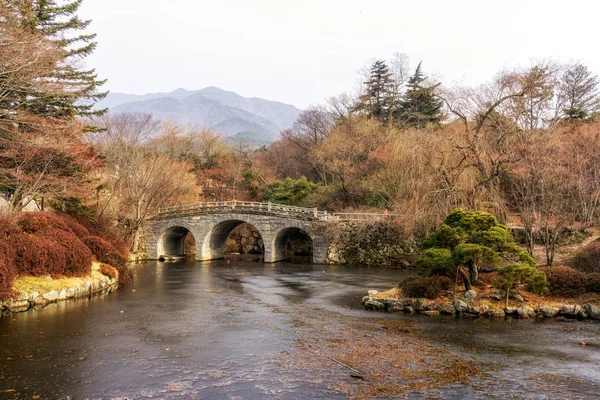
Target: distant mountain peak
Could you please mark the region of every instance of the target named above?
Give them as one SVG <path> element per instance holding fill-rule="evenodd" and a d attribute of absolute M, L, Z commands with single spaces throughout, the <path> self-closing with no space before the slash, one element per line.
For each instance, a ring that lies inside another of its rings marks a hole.
<path fill-rule="evenodd" d="M 199 90 L 188 90 L 184 88 L 180 88 L 168 93 L 151 93 L 140 95 L 117 93 L 112 92 L 104 99 L 97 103 L 96 107 L 101 108 L 108 107 L 110 112 L 132 112 L 151 113 L 156 119 L 174 121 L 196 129 L 212 129 L 224 136 L 235 136 L 254 141 L 261 145 L 276 140 L 279 136 L 279 132 L 290 127 L 297 118 L 301 111 L 294 106 L 280 102 L 267 100 L 255 97 L 247 98 L 231 91 L 224 90 L 215 86 L 209 86 Z"/>

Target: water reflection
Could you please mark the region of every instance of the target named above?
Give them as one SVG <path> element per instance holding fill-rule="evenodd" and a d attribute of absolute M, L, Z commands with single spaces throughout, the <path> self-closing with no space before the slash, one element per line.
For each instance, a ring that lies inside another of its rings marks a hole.
<path fill-rule="evenodd" d="M 370 319 L 376 314 L 362 310 L 360 300 L 367 289 L 386 289 L 410 274 L 406 271 L 360 267 L 298 265 L 281 263 L 265 265 L 241 257 L 211 262 L 148 263 L 134 268 L 132 283 L 112 294 L 87 300 L 56 304 L 44 309 L 0 318 L 0 397 L 20 399 L 38 395 L 42 398 L 206 398 L 346 398 L 324 381 L 312 383 L 311 372 L 290 374 L 281 369 L 280 355 L 288 351 L 297 339 L 293 310 L 297 307 L 316 311 L 331 310 L 339 315 Z M 486 397 L 491 393 L 502 394 L 517 390 L 525 396 L 536 397 L 537 385 L 549 373 L 582 380 L 577 386 L 581 393 L 599 392 L 597 385 L 600 380 L 600 325 L 596 323 L 540 322 L 510 320 L 439 320 L 395 314 L 378 314 L 383 318 L 415 320 L 418 328 L 427 335 L 494 368 L 493 374 L 464 386 L 443 389 L 439 394 L 445 397 Z M 334 317 L 323 315 L 324 319 L 336 325 Z M 574 384 L 567 381 L 562 385 L 570 389 Z M 416 399 L 425 393 L 414 393 Z M 579 346 L 581 340 L 589 346 Z"/>

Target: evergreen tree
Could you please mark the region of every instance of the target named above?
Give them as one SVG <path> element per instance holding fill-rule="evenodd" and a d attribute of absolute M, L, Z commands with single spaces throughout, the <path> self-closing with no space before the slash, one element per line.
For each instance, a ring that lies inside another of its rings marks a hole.
<path fill-rule="evenodd" d="M 600 98 L 599 87 L 600 83 L 598 76 L 594 75 L 588 70 L 586 66 L 579 64 L 574 64 L 567 69 L 564 73 L 559 84 L 559 93 L 564 99 L 564 105 L 563 112 L 565 117 L 570 120 L 578 120 L 593 119 L 600 109 Z"/>
<path fill-rule="evenodd" d="M 426 85 L 426 78 L 421 70 L 421 63 L 419 63 L 413 76 L 409 79 L 406 92 L 397 110 L 394 111 L 395 118 L 402 124 L 414 127 L 422 127 L 428 124 L 439 124 L 442 116 L 442 102 L 435 94 L 436 85 Z"/>
<path fill-rule="evenodd" d="M 369 79 L 365 82 L 366 88 L 365 93 L 360 98 L 356 109 L 365 113 L 370 117 L 378 120 L 383 124 L 387 124 L 389 119 L 389 113 L 392 102 L 393 88 L 392 75 L 385 61 L 377 60 L 371 65 Z"/>
<path fill-rule="evenodd" d="M 46 81 L 54 82 L 53 89 L 41 91 L 33 87 L 29 88 L 23 107 L 29 112 L 46 117 L 63 119 L 79 116 L 96 116 L 104 114 L 107 110 L 93 110 L 94 102 L 105 97 L 108 92 L 99 92 L 98 88 L 106 82 L 99 79 L 94 69 L 82 69 L 78 67 L 79 61 L 92 54 L 96 47 L 95 34 L 89 34 L 83 33 L 92 21 L 80 19 L 77 14 L 83 0 L 70 1 L 65 3 L 60 0 L 33 0 L 25 3 L 31 8 L 22 11 L 27 25 L 32 31 L 40 34 L 54 43 L 60 52 L 60 57 L 50 74 L 41 78 Z"/>
<path fill-rule="evenodd" d="M 519 266 L 521 272 L 525 271 L 528 273 L 521 276 L 523 280 L 528 277 L 538 277 L 533 258 L 516 244 L 509 230 L 504 226 L 498 223 L 494 216 L 486 212 L 480 212 L 461 209 L 456 209 L 449 214 L 440 228 L 423 241 L 424 252 L 422 258 L 417 261 L 417 266 L 424 272 L 451 276 L 453 272 L 462 277 L 466 290 L 471 290 L 471 285 L 477 283 L 480 268 L 484 266 L 488 268 L 504 267 L 506 264 Z M 507 280 L 508 284 L 513 285 L 516 281 L 516 272 L 509 273 L 509 269 L 505 269 L 506 275 L 514 274 L 513 278 Z"/>

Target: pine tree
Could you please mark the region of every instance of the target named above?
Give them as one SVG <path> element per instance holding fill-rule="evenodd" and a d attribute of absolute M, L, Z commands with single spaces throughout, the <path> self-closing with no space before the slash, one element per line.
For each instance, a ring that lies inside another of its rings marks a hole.
<path fill-rule="evenodd" d="M 559 84 L 559 92 L 564 98 L 565 104 L 563 110 L 565 117 L 570 120 L 583 120 L 593 118 L 600 109 L 600 97 L 599 88 L 600 82 L 597 76 L 592 74 L 584 65 L 578 64 L 574 64 L 567 69 L 564 73 Z"/>
<path fill-rule="evenodd" d="M 421 70 L 421 63 L 419 63 L 413 76 L 409 79 L 406 92 L 398 108 L 394 113 L 395 118 L 403 125 L 415 127 L 422 127 L 428 124 L 439 124 L 442 116 L 442 102 L 435 94 L 436 85 L 426 85 L 426 78 Z"/>
<path fill-rule="evenodd" d="M 393 88 L 392 75 L 385 61 L 377 60 L 371 65 L 369 79 L 365 82 L 366 88 L 365 93 L 360 98 L 356 109 L 367 114 L 367 116 L 378 120 L 383 124 L 387 124 L 389 119 L 389 113 L 392 102 L 392 94 Z"/>
<path fill-rule="evenodd" d="M 40 34 L 55 43 L 61 52 L 60 59 L 51 73 L 41 79 L 54 82 L 54 91 L 39 91 L 32 87 L 25 105 L 28 112 L 52 118 L 69 118 L 79 116 L 98 116 L 104 114 L 107 110 L 93 110 L 94 102 L 105 97 L 108 92 L 99 92 L 98 88 L 104 84 L 106 80 L 99 80 L 94 69 L 78 69 L 78 62 L 93 53 L 96 48 L 95 34 L 82 33 L 89 25 L 91 21 L 80 19 L 77 14 L 83 0 L 77 0 L 65 3 L 60 0 L 34 0 L 28 3 L 32 10 L 24 10 L 23 14 L 27 20 L 27 25 L 32 31 Z"/>

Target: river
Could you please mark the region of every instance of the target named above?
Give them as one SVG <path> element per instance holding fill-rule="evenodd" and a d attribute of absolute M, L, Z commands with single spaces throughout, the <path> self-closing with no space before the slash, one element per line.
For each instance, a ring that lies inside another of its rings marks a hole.
<path fill-rule="evenodd" d="M 187 261 L 172 263 L 150 262 L 134 267 L 132 283 L 107 296 L 51 305 L 42 310 L 4 316 L 0 320 L 0 399 L 253 399 L 368 398 L 524 398 L 600 398 L 600 323 L 588 322 L 435 318 L 364 311 L 359 301 L 368 289 L 387 289 L 411 273 L 402 270 L 320 265 L 264 264 L 234 257 L 206 263 Z"/>

